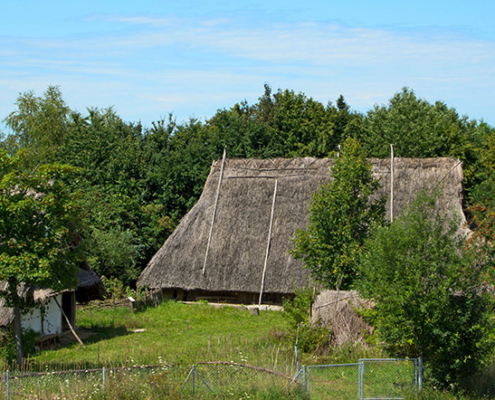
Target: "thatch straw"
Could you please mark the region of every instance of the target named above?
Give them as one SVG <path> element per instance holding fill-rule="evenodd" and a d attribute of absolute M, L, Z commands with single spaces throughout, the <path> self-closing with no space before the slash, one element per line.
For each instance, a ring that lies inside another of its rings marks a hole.
<path fill-rule="evenodd" d="M 355 310 L 371 306 L 371 302 L 360 299 L 357 291 L 336 291 L 326 290 L 319 294 L 313 306 L 312 313 L 312 324 L 320 324 L 331 328 L 332 332 L 332 343 L 338 345 L 349 343 L 363 342 L 365 338 L 373 332 L 372 326 L 367 323 L 357 314 Z"/>
<path fill-rule="evenodd" d="M 308 212 L 312 194 L 318 190 L 322 183 L 328 182 L 333 161 L 329 159 L 296 158 L 292 159 L 257 160 L 249 159 L 228 159 L 225 164 L 207 262 L 204 266 L 204 260 L 211 224 L 221 166 L 221 161 L 214 162 L 201 197 L 150 262 L 138 281 L 139 286 L 147 285 L 151 289 L 173 289 L 259 293 L 263 275 L 264 261 L 267 256 L 267 265 L 263 291 L 267 293 L 291 294 L 294 284 L 299 287 L 308 283 L 309 271 L 303 268 L 301 262 L 293 259 L 290 254 L 292 246 L 291 240 L 296 230 L 307 226 Z M 394 213 L 399 215 L 421 190 L 440 191 L 437 205 L 452 215 L 457 214 L 462 218 L 462 169 L 459 161 L 451 158 L 419 159 L 395 158 Z M 374 160 L 372 169 L 374 176 L 381 181 L 380 195 L 390 196 L 390 160 Z M 278 181 L 269 252 L 266 257 L 267 237 L 270 228 L 271 210 L 273 202 L 274 180 Z"/>
<path fill-rule="evenodd" d="M 103 284 L 100 278 L 83 262 L 77 273 L 78 285 L 78 290 L 84 290 L 99 294 L 103 289 Z M 28 286 L 21 282 L 17 291 L 20 297 L 25 299 L 31 295 L 35 303 L 46 303 L 48 299 L 55 296 L 59 293 L 48 288 L 44 288 L 37 286 Z M 14 318 L 13 309 L 5 306 L 5 298 L 0 298 L 0 326 L 7 326 L 11 324 Z M 8 287 L 7 281 L 0 281 L 0 291 L 6 291 Z"/>

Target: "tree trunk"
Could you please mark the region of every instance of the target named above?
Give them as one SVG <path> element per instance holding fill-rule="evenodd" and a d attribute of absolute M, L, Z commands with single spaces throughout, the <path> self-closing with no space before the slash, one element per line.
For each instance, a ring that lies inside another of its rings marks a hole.
<path fill-rule="evenodd" d="M 14 332 L 15 336 L 16 354 L 16 359 L 19 367 L 21 367 L 23 363 L 24 354 L 23 350 L 22 339 L 22 334 L 21 315 L 20 310 L 19 301 L 14 301 Z"/>

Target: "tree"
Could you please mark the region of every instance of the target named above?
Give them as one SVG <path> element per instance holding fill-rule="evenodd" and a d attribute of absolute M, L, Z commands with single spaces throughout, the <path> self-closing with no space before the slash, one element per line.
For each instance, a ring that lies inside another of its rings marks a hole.
<path fill-rule="evenodd" d="M 297 230 L 294 241 L 293 256 L 304 261 L 306 267 L 310 269 L 313 276 L 326 287 L 330 288 L 334 287 L 345 289 L 352 287 L 357 271 L 357 263 L 365 241 L 369 236 L 375 225 L 382 225 L 384 218 L 384 199 L 373 200 L 372 196 L 379 186 L 379 182 L 374 180 L 371 171 L 371 163 L 366 160 L 363 150 L 357 140 L 349 138 L 345 141 L 340 157 L 336 159 L 331 174 L 332 180 L 313 195 L 309 211 L 309 223 L 306 230 Z"/>
<path fill-rule="evenodd" d="M 14 308 L 14 321 L 17 361 L 21 365 L 23 356 L 22 341 L 21 310 L 29 305 L 17 292 L 21 285 L 46 287 L 58 291 L 74 288 L 76 284 L 76 263 L 79 255 L 80 241 L 77 235 L 80 231 L 82 222 L 81 213 L 74 200 L 74 196 L 68 191 L 63 179 L 74 170 L 70 167 L 57 164 L 43 165 L 30 172 L 19 171 L 24 152 L 10 158 L 2 149 L 0 158 L 0 279 L 8 283 L 7 289 L 0 294 L 6 301 L 6 305 Z"/>
<path fill-rule="evenodd" d="M 477 253 L 478 263 L 483 264 L 485 268 L 485 278 L 487 282 L 493 285 L 495 282 L 495 207 L 484 204 L 479 204 L 469 208 L 468 210 L 472 215 L 471 224 L 475 229 L 468 241 L 468 246 Z"/>
<path fill-rule="evenodd" d="M 42 97 L 38 97 L 31 91 L 20 94 L 16 102 L 17 110 L 12 112 L 4 121 L 12 132 L 2 144 L 12 156 L 18 149 L 25 149 L 24 163 L 28 168 L 32 168 L 36 165 L 55 161 L 54 158 L 58 147 L 61 143 L 67 130 L 68 118 L 70 110 L 63 99 L 60 89 L 56 86 L 49 86 Z"/>
<path fill-rule="evenodd" d="M 470 188 L 469 195 L 469 203 L 473 205 L 482 205 L 486 207 L 495 208 L 495 130 L 485 125 L 479 127 L 487 129 L 480 135 L 477 145 L 477 149 L 480 155 L 479 161 L 476 167 L 476 183 Z"/>
<path fill-rule="evenodd" d="M 474 143 L 481 131 L 485 130 L 484 124 L 479 124 L 474 121 L 469 121 L 466 116 L 461 117 L 454 108 L 448 107 L 445 103 L 438 101 L 433 104 L 417 96 L 414 91 L 408 88 L 404 88 L 391 98 L 388 105 L 376 106 L 369 112 L 364 120 L 363 129 L 359 137 L 369 157 L 388 158 L 390 144 L 394 144 L 394 150 L 397 157 L 417 157 L 421 158 L 434 157 L 455 157 L 463 161 L 463 168 L 466 179 L 470 182 L 479 154 Z"/>
<path fill-rule="evenodd" d="M 392 356 L 405 357 L 423 357 L 428 373 L 435 383 L 444 387 L 461 384 L 463 379 L 476 371 L 493 349 L 493 342 L 490 338 L 493 321 L 491 315 L 492 307 L 484 282 L 485 265 L 477 260 L 471 249 L 466 247 L 465 235 L 459 232 L 459 222 L 450 220 L 435 207 L 435 199 L 422 194 L 412 205 L 408 211 L 389 225 L 379 227 L 366 243 L 366 249 L 360 265 L 360 278 L 357 286 L 361 296 L 373 300 L 375 304 L 371 314 L 378 336 Z"/>
<path fill-rule="evenodd" d="M 93 226 L 93 231 L 88 240 L 88 264 L 99 276 L 118 277 L 124 284 L 129 285 L 139 277 L 140 271 L 137 266 L 141 258 L 141 254 L 143 246 L 138 243 L 132 232 L 128 230 L 122 231 L 119 227 L 104 231 Z"/>

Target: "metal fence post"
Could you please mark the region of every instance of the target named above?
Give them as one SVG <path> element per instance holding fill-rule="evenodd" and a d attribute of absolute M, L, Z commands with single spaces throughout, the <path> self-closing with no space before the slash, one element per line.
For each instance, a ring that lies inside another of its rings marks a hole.
<path fill-rule="evenodd" d="M 358 366 L 358 396 L 360 400 L 363 400 L 364 396 L 364 363 L 361 361 L 359 361 Z"/>
<path fill-rule="evenodd" d="M 298 355 L 297 343 L 296 345 L 295 343 L 295 350 L 296 366 L 296 370 L 299 371 Z"/>
<path fill-rule="evenodd" d="M 6 371 L 6 375 L 7 391 L 7 400 L 11 399 L 10 398 L 9 393 L 9 370 Z"/>
<path fill-rule="evenodd" d="M 195 367 L 193 364 L 192 369 L 192 392 L 194 395 L 195 391 Z"/>
<path fill-rule="evenodd" d="M 307 389 L 306 386 L 306 368 L 307 367 L 303 366 L 303 389 L 305 393 Z"/>
<path fill-rule="evenodd" d="M 105 367 L 102 368 L 103 385 L 103 391 L 105 391 Z"/>

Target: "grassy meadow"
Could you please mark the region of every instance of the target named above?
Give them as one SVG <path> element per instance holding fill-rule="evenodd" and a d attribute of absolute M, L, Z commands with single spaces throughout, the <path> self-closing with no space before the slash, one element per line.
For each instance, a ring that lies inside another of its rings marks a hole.
<path fill-rule="evenodd" d="M 54 365 L 58 363 L 77 364 L 82 363 L 97 367 L 107 364 L 120 364 L 133 360 L 140 363 L 152 364 L 160 361 L 170 363 L 192 363 L 212 360 L 235 361 L 246 360 L 246 355 L 269 358 L 274 351 L 282 352 L 282 347 L 287 347 L 282 339 L 286 336 L 287 327 L 280 311 L 261 311 L 259 316 L 252 316 L 246 308 L 224 307 L 216 308 L 203 304 L 184 304 L 171 301 L 166 302 L 155 308 L 149 308 L 142 312 L 131 313 L 128 306 L 102 306 L 97 303 L 77 309 L 77 327 L 86 337 L 84 350 L 77 342 L 46 351 L 33 358 L 32 362 Z"/>

